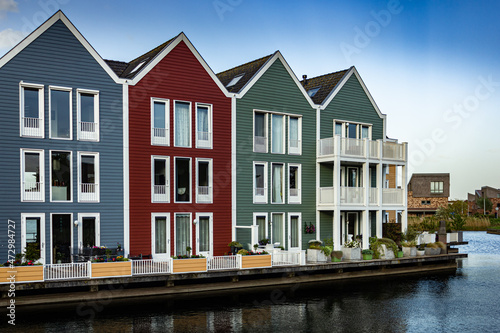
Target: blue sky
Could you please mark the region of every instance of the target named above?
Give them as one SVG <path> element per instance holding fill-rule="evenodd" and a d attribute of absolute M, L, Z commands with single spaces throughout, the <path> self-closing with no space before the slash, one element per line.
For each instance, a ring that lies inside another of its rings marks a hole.
<path fill-rule="evenodd" d="M 497 17 L 500 10 L 500 1 L 412 1 L 408 0 L 372 1 L 271 1 L 251 0 L 133 1 L 106 0 L 98 1 L 54 0 L 0 0 L 0 55 L 4 53 L 60 8 L 100 54 L 102 58 L 129 61 L 184 31 L 214 71 L 219 72 L 280 50 L 298 77 L 306 74 L 311 77 L 344 69 L 355 65 L 382 112 L 387 114 L 387 136 L 410 143 L 409 176 L 414 172 L 449 172 L 451 176 L 451 198 L 465 199 L 467 193 L 484 185 L 500 188 L 500 152 L 499 146 L 500 118 L 500 23 Z"/>

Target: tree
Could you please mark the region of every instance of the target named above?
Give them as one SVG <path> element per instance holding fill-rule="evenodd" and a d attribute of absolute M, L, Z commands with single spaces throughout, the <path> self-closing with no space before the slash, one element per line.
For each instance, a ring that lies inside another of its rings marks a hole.
<path fill-rule="evenodd" d="M 486 198 L 480 197 L 476 199 L 476 204 L 479 208 L 480 209 L 484 209 L 485 207 L 485 212 L 487 211 L 491 211 L 493 207 L 493 205 L 490 199 L 488 198 Z"/>

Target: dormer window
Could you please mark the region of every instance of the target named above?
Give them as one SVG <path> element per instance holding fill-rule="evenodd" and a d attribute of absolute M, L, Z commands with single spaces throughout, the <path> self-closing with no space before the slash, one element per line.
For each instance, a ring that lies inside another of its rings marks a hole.
<path fill-rule="evenodd" d="M 226 87 L 231 87 L 237 84 L 241 78 L 246 74 L 244 73 L 242 74 L 240 74 L 234 77 L 229 83 Z"/>

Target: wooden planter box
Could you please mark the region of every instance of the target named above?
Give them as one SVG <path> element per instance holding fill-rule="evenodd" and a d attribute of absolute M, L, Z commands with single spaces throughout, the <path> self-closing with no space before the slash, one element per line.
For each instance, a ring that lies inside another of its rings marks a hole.
<path fill-rule="evenodd" d="M 43 281 L 43 265 L 37 265 L 35 266 L 17 266 L 11 267 L 0 267 L 0 284 L 11 283 L 11 282 L 8 278 L 15 274 L 15 282 L 17 283 L 24 282 L 28 282 Z"/>
<path fill-rule="evenodd" d="M 243 269 L 253 268 L 257 268 L 272 267 L 272 260 L 271 255 L 244 255 L 246 256 L 241 256 L 242 266 Z"/>
<path fill-rule="evenodd" d="M 194 258 L 190 259 L 172 259 L 173 264 L 173 268 L 172 273 L 184 273 L 203 272 L 207 272 L 207 258 Z"/>
<path fill-rule="evenodd" d="M 118 262 L 93 263 L 91 263 L 91 278 L 119 277 L 120 276 L 132 276 L 132 270 L 131 261 L 122 261 Z"/>

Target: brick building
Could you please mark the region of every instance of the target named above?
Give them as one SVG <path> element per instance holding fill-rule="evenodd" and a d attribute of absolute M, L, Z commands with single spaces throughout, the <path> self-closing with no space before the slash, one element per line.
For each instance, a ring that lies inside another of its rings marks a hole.
<path fill-rule="evenodd" d="M 438 208 L 443 206 L 447 206 L 450 190 L 450 173 L 419 173 L 417 174 L 413 174 L 408 185 L 408 214 L 415 216 L 424 216 L 427 214 L 435 214 Z"/>
<path fill-rule="evenodd" d="M 475 190 L 473 194 L 468 193 L 468 198 L 469 214 L 473 214 L 477 213 L 482 214 L 484 213 L 483 207 L 478 206 L 476 203 L 477 199 L 484 197 L 488 198 L 492 203 L 492 208 L 490 212 L 487 208 L 486 210 L 486 214 L 498 214 L 497 207 L 500 211 L 500 190 L 489 186 L 484 186 L 479 190 Z"/>

